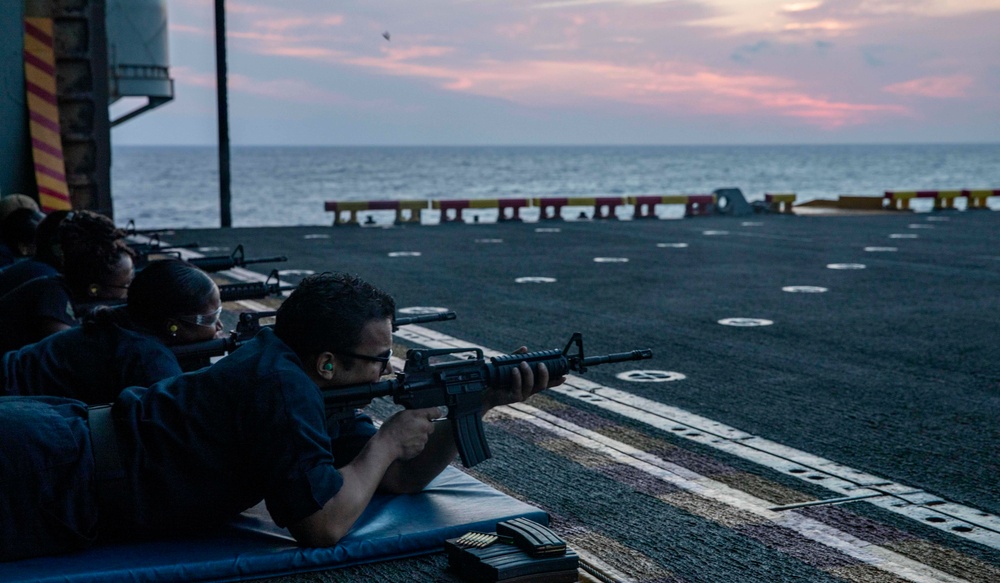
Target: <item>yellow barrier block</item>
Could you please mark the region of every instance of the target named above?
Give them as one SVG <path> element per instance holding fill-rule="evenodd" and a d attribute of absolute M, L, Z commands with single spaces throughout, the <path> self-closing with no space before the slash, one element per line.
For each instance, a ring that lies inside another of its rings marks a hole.
<path fill-rule="evenodd" d="M 935 200 L 935 210 L 948 209 L 954 209 L 954 200 L 962 195 L 962 190 L 948 190 L 946 191 L 938 191 Z"/>
<path fill-rule="evenodd" d="M 765 193 L 765 200 L 769 205 L 770 209 L 775 212 L 793 213 L 792 207 L 797 197 L 795 193 Z"/>
<path fill-rule="evenodd" d="M 970 190 L 963 190 L 963 195 L 968 198 L 968 209 L 987 209 L 987 199 L 991 196 L 995 196 L 1000 195 L 1000 191 L 989 189 L 974 189 Z"/>
<path fill-rule="evenodd" d="M 917 196 L 916 191 L 886 191 L 885 196 L 889 201 L 889 207 L 898 210 L 909 210 L 910 208 L 909 201 Z"/>

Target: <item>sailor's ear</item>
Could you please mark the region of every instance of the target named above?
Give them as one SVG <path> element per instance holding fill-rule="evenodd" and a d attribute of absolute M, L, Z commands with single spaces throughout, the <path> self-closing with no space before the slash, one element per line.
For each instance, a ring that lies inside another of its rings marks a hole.
<path fill-rule="evenodd" d="M 331 380 L 337 365 L 334 354 L 329 352 L 324 352 L 317 356 L 315 365 L 316 367 L 316 374 L 326 380 Z"/>

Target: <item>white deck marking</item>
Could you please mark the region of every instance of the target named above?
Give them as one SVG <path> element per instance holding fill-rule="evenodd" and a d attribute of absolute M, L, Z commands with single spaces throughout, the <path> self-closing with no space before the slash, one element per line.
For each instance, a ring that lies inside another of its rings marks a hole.
<path fill-rule="evenodd" d="M 722 325 L 738 327 L 752 327 L 767 326 L 774 325 L 772 320 L 754 318 L 738 317 L 734 317 L 732 318 L 727 318 L 719 320 L 718 323 Z"/>
<path fill-rule="evenodd" d="M 624 371 L 616 375 L 616 378 L 629 382 L 638 382 L 642 383 L 657 382 L 672 382 L 686 379 L 686 375 L 678 372 L 654 370 L 647 370 L 638 370 Z"/>
<path fill-rule="evenodd" d="M 617 462 L 630 466 L 691 493 L 737 508 L 794 531 L 806 538 L 824 545 L 862 562 L 910 581 L 919 582 L 958 582 L 964 580 L 928 566 L 883 547 L 875 545 L 823 523 L 797 513 L 793 510 L 782 512 L 771 510 L 768 502 L 640 450 L 569 422 L 522 403 L 495 410 L 497 414 L 528 422 L 560 437 L 603 455 Z"/>
<path fill-rule="evenodd" d="M 570 375 L 565 384 L 548 390 L 583 401 L 675 435 L 756 463 L 809 483 L 819 484 L 841 497 L 858 496 L 876 492 L 879 496 L 865 500 L 872 504 L 956 536 L 996 549 L 1000 549 L 1000 517 L 972 508 L 947 501 L 920 489 L 888 480 L 754 435 L 681 409 L 633 395 L 627 392 L 597 384 L 584 378 Z M 469 343 L 417 325 L 409 325 L 395 333 L 400 339 L 430 348 L 476 347 L 482 349 L 486 356 L 496 356 L 504 353 Z"/>
<path fill-rule="evenodd" d="M 445 313 L 449 311 L 447 308 L 441 307 L 419 306 L 412 306 L 414 307 L 399 308 L 396 313 L 411 315 L 421 315 Z"/>
<path fill-rule="evenodd" d="M 569 375 L 565 384 L 549 390 L 575 398 L 657 428 L 815 484 L 821 482 L 824 487 L 846 497 L 862 496 L 875 492 L 880 495 L 865 500 L 882 508 L 951 534 L 994 549 L 1000 549 L 1000 517 L 943 499 L 925 491 L 888 480 L 758 437 L 690 412 L 595 383 L 580 377 Z M 497 356 L 505 353 L 472 344 L 418 325 L 409 325 L 393 334 L 399 338 L 430 348 L 479 347 L 488 356 Z M 242 268 L 235 268 L 225 272 L 235 279 L 243 281 L 266 281 L 268 276 Z M 181 257 L 201 257 L 197 252 L 180 249 Z M 259 311 L 270 311 L 270 307 L 259 305 L 265 309 Z M 141 241 L 147 237 L 132 237 Z"/>

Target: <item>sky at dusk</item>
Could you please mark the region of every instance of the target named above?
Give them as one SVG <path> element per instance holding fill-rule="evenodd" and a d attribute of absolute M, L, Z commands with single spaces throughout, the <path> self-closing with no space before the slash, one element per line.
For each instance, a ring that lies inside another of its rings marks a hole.
<path fill-rule="evenodd" d="M 1000 142 L 1000 0 L 423 0 L 419 1 L 227 0 L 231 140 L 233 144 L 298 145 L 730 144 Z M 113 130 L 115 144 L 215 144 L 216 138 L 213 0 L 167 0 L 172 75 L 176 83 L 174 101 Z"/>

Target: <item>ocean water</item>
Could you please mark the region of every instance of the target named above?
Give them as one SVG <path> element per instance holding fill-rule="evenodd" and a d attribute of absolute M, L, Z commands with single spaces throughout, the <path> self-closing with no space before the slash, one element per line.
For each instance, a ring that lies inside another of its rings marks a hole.
<path fill-rule="evenodd" d="M 243 226 L 329 225 L 333 216 L 322 209 L 326 200 L 366 200 L 508 198 L 664 194 L 703 194 L 722 187 L 739 187 L 748 200 L 761 200 L 766 192 L 796 192 L 799 202 L 842 195 L 881 196 L 885 190 L 922 190 L 1000 187 L 1000 144 L 978 145 L 685 146 L 333 147 L 232 147 L 231 154 L 233 225 Z M 134 220 L 139 228 L 202 228 L 219 226 L 218 161 L 215 147 L 116 146 L 113 151 L 112 188 L 116 223 Z"/>

